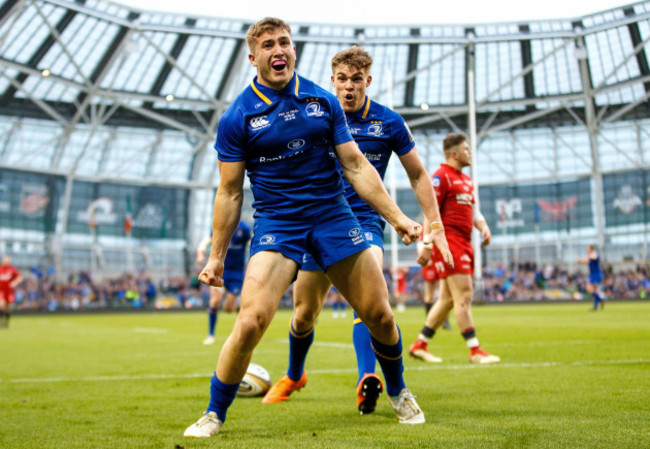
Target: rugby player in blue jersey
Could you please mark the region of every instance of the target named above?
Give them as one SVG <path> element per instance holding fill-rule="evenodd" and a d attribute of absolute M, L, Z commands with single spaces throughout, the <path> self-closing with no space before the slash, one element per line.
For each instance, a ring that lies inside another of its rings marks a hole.
<path fill-rule="evenodd" d="M 219 122 L 215 146 L 219 157 L 220 183 L 214 202 L 212 245 L 208 261 L 199 276 L 200 281 L 212 286 L 221 286 L 227 246 L 239 220 L 242 205 L 244 176 L 248 174 L 254 198 L 255 219 L 248 266 L 241 293 L 240 310 L 231 333 L 222 348 L 210 387 L 210 401 L 204 415 L 183 434 L 188 437 L 209 437 L 219 432 L 256 347 L 274 315 L 283 294 L 295 277 L 305 254 L 309 252 L 367 325 L 385 377 L 387 392 L 400 423 L 414 424 L 425 423 L 424 415 L 404 383 L 401 337 L 388 302 L 388 293 L 381 269 L 345 197 L 342 181 L 331 153 L 335 153 L 346 177 L 365 201 L 381 213 L 408 245 L 418 239 L 422 230 L 420 225 L 404 215 L 388 194 L 377 172 L 359 150 L 351 135 L 341 106 L 334 95 L 294 72 L 296 53 L 289 25 L 279 19 L 265 18 L 250 27 L 247 34 L 250 62 L 256 67 L 257 75 L 226 111 Z"/>
<path fill-rule="evenodd" d="M 393 152 L 397 155 L 408 176 L 416 197 L 424 213 L 432 224 L 441 222 L 436 199 L 430 178 L 418 155 L 413 138 L 406 124 L 400 115 L 384 106 L 369 99 L 366 95 L 366 89 L 372 82 L 370 71 L 373 61 L 371 55 L 360 47 L 354 46 L 336 54 L 331 60 L 332 74 L 331 80 L 344 111 L 352 134 L 360 149 L 383 179 Z M 294 288 L 294 311 L 289 331 L 290 350 L 288 372 L 269 391 L 263 399 L 263 403 L 275 403 L 288 400 L 291 393 L 306 385 L 305 360 L 310 346 L 314 339 L 314 325 L 322 307 L 331 283 L 326 274 L 310 254 L 306 254 Z M 383 389 L 382 381 L 375 374 L 376 359 L 368 329 L 355 313 L 353 331 L 353 341 L 357 357 L 358 374 L 357 385 L 357 408 L 361 414 L 373 413 L 377 400 Z M 383 267 L 383 242 L 385 222 L 377 212 L 365 202 L 344 178 L 346 198 L 359 221 L 378 265 Z M 437 247 L 451 259 L 443 229 L 439 227 L 431 236 Z"/>
<path fill-rule="evenodd" d="M 603 279 L 603 273 L 601 267 L 599 254 L 594 245 L 587 245 L 587 253 L 586 257 L 578 259 L 578 263 L 588 264 L 589 272 L 589 281 L 587 287 L 587 292 L 593 296 L 593 309 L 591 310 L 597 311 L 599 306 L 604 310 L 604 304 L 603 293 L 601 290 L 601 286 Z"/>
<path fill-rule="evenodd" d="M 225 299 L 223 305 L 223 310 L 230 313 L 235 310 L 237 298 L 240 294 L 243 282 L 246 258 L 246 247 L 251 238 L 251 229 L 249 225 L 243 221 L 240 221 L 229 243 L 224 264 L 224 269 L 222 277 L 223 281 L 223 287 L 209 287 L 208 331 L 208 335 L 203 341 L 203 345 L 210 345 L 214 343 L 215 337 L 214 338 L 218 312 L 225 292 Z M 202 267 L 205 263 L 206 250 L 210 245 L 212 239 L 210 234 L 199 243 L 197 250 L 197 264 Z"/>

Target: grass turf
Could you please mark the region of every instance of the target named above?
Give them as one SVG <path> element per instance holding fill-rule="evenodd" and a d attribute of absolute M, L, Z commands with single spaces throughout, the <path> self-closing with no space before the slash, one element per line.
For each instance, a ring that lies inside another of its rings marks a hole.
<path fill-rule="evenodd" d="M 650 302 L 609 303 L 603 312 L 590 312 L 587 302 L 572 304 L 474 306 L 477 333 L 484 349 L 502 357 L 501 365 L 477 366 L 467 363 L 468 352 L 457 329 L 438 332 L 430 348 L 445 361 L 441 364 L 428 364 L 405 357 L 405 379 L 425 413 L 427 424 L 415 426 L 399 425 L 385 395 L 381 397 L 375 414 L 363 416 L 357 414 L 355 392 L 356 368 L 351 340 L 351 319 L 333 319 L 330 310 L 324 310 L 317 326 L 316 339 L 307 362 L 308 385 L 284 404 L 261 404 L 259 398 L 237 398 L 229 411 L 227 422 L 219 436 L 206 440 L 184 439 L 183 430 L 199 418 L 209 399 L 209 380 L 221 346 L 233 325 L 233 314 L 219 313 L 216 344 L 208 347 L 201 344 L 207 325 L 206 313 L 157 313 L 14 316 L 9 329 L 0 329 L 0 448 L 164 448 L 245 447 L 268 448 L 311 447 L 316 448 L 521 447 L 647 447 L 650 443 L 650 325 Z M 268 369 L 274 382 L 287 370 L 287 331 L 291 311 L 280 310 L 257 349 L 252 360 Z M 424 322 L 423 307 L 411 307 L 404 313 L 395 313 L 404 339 L 405 353 Z"/>

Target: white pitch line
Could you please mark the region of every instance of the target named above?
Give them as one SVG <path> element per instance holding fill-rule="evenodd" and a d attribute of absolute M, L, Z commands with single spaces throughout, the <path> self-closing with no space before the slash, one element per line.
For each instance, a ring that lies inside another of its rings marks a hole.
<path fill-rule="evenodd" d="M 488 368 L 492 369 L 509 368 L 552 367 L 615 365 L 650 364 L 650 359 L 635 359 L 631 360 L 616 360 L 561 362 L 513 363 L 503 363 L 488 365 L 465 364 L 461 365 L 430 364 L 416 367 L 405 367 L 405 371 L 460 370 Z M 96 376 L 73 378 L 32 378 L 0 379 L 0 383 L 44 383 L 67 382 L 88 382 L 134 380 L 177 379 L 204 378 L 210 378 L 212 373 L 196 373 L 192 374 L 152 374 L 138 375 Z M 345 369 L 309 370 L 310 374 L 334 374 L 357 373 L 355 368 Z"/>

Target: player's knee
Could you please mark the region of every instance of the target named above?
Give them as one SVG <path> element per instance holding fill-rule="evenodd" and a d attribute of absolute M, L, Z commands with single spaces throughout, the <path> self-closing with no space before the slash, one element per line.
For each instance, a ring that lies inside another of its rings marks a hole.
<path fill-rule="evenodd" d="M 377 333 L 385 334 L 391 332 L 395 326 L 395 322 L 393 314 L 390 311 L 390 309 L 386 310 L 382 309 L 375 309 L 368 311 L 365 315 L 364 323 L 370 328 L 374 329 Z"/>
<path fill-rule="evenodd" d="M 238 318 L 238 324 L 239 336 L 243 345 L 245 345 L 258 342 L 271 320 L 261 314 L 253 314 L 240 315 Z"/>
<path fill-rule="evenodd" d="M 298 332 L 302 332 L 307 330 L 311 328 L 314 324 L 317 317 L 317 311 L 309 310 L 302 308 L 295 310 L 292 320 L 293 328 Z"/>

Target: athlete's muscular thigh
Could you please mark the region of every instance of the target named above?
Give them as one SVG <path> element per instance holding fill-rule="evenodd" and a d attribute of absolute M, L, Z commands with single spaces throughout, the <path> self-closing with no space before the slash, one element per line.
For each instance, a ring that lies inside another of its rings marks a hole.
<path fill-rule="evenodd" d="M 447 287 L 451 294 L 455 306 L 464 305 L 468 305 L 471 303 L 473 296 L 473 291 L 472 276 L 468 274 L 464 274 L 460 273 L 451 275 L 445 278 Z"/>
<path fill-rule="evenodd" d="M 388 344 L 394 344 L 397 340 L 397 332 L 393 315 L 388 302 L 388 291 L 379 262 L 373 254 L 372 250 L 366 249 L 339 262 L 329 267 L 326 273 L 334 285 L 343 295 L 368 327 L 372 335 L 383 343 Z"/>
<path fill-rule="evenodd" d="M 294 290 L 293 295 L 294 303 L 293 328 L 298 332 L 304 332 L 312 327 L 322 308 L 323 304 L 331 285 L 331 283 L 323 271 L 305 271 L 301 270 L 298 274 L 297 278 L 294 284 Z"/>
<path fill-rule="evenodd" d="M 249 262 L 241 293 L 240 310 L 236 321 L 235 328 L 245 333 L 247 328 L 251 327 L 264 331 L 270 322 L 275 313 L 281 298 L 296 273 L 297 267 L 296 262 L 275 251 L 261 251 L 252 256 Z"/>

